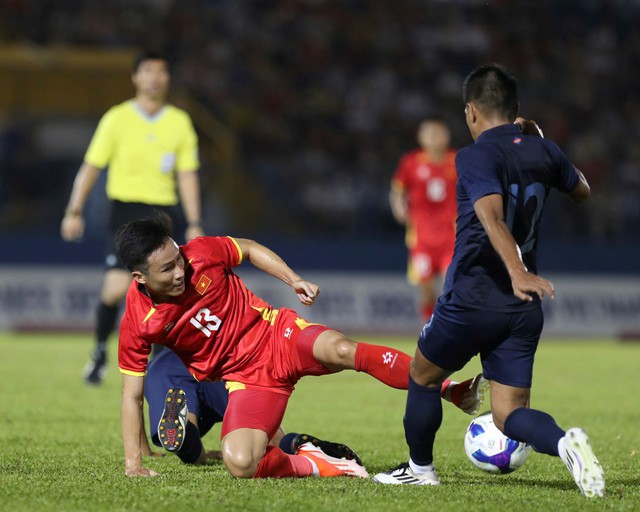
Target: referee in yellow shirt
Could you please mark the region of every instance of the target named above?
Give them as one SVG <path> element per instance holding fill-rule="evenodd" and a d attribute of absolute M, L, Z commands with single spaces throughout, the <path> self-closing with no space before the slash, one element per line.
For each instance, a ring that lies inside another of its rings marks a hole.
<path fill-rule="evenodd" d="M 145 50 L 135 59 L 132 78 L 137 93 L 134 98 L 111 108 L 101 119 L 76 177 L 61 227 L 63 240 L 78 240 L 84 233 L 83 207 L 102 169 L 108 167 L 106 192 L 111 204 L 109 224 L 109 242 L 106 259 L 106 269 L 97 313 L 96 332 L 97 346 L 85 370 L 84 378 L 88 384 L 101 384 L 106 365 L 106 342 L 116 324 L 119 306 L 125 295 L 131 280 L 131 273 L 123 267 L 116 255 L 114 240 L 118 228 L 132 219 L 150 216 L 155 211 L 164 211 L 174 219 L 174 225 L 179 224 L 178 202 L 181 203 L 187 225 L 185 238 L 189 240 L 202 235 L 197 137 L 188 114 L 182 110 L 166 103 L 170 80 L 169 58 L 160 53 Z"/>

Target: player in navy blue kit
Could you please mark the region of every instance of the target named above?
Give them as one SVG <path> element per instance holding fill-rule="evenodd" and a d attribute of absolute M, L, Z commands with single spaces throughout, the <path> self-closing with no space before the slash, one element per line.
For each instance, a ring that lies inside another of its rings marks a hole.
<path fill-rule="evenodd" d="M 150 361 L 145 378 L 144 396 L 149 406 L 149 416 L 150 434 L 153 444 L 163 447 L 175 454 L 186 464 L 201 464 L 211 459 L 221 459 L 221 453 L 217 451 L 205 451 L 201 439 L 216 423 L 222 422 L 228 400 L 228 393 L 224 382 L 198 382 L 189 373 L 183 362 L 169 349 L 164 349 Z M 361 461 L 356 453 L 344 444 L 321 440 L 309 434 L 285 433 L 280 429 L 273 438 L 272 443 L 279 446 L 285 453 L 294 454 L 299 446 L 310 441 L 332 457 L 354 460 L 361 465 Z M 152 455 L 145 437 L 142 444 L 144 455 Z"/>
<path fill-rule="evenodd" d="M 497 427 L 512 439 L 529 443 L 539 452 L 561 457 L 584 495 L 590 497 L 604 495 L 604 473 L 591 448 L 589 438 L 581 428 L 562 430 L 548 413 L 529 408 L 534 356 L 543 326 L 541 299 L 555 295 L 552 283 L 536 275 L 536 251 L 541 216 L 549 191 L 554 187 L 579 202 L 590 198 L 590 189 L 584 177 L 553 142 L 545 140 L 534 122 L 516 118 L 518 108 L 517 85 L 514 77 L 501 66 L 492 65 L 476 68 L 465 80 L 463 88 L 466 121 L 475 143 L 460 150 L 456 157 L 458 214 L 454 256 L 447 273 L 444 290 L 432 317 L 422 330 L 411 369 L 404 426 L 411 459 L 388 472 L 375 475 L 375 482 L 391 484 L 436 485 L 440 483 L 433 464 L 433 444 L 442 420 L 440 383 L 452 373 L 461 369 L 475 354 L 480 354 L 484 377 L 489 378 L 493 418 Z"/>

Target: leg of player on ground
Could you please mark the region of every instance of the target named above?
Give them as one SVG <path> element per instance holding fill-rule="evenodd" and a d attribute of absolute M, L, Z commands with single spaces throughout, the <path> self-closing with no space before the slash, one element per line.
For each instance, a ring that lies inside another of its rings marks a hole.
<path fill-rule="evenodd" d="M 229 392 L 229 400 L 222 427 L 222 451 L 223 461 L 232 475 L 239 478 L 286 477 L 304 477 L 313 475 L 322 477 L 347 476 L 368 477 L 367 471 L 354 460 L 339 459 L 329 456 L 309 441 L 299 446 L 295 455 L 289 455 L 277 446 L 269 446 L 269 436 L 275 436 L 285 412 L 288 396 L 274 391 L 244 389 L 240 383 L 238 389 Z"/>
<path fill-rule="evenodd" d="M 399 389 L 407 389 L 408 385 L 409 365 L 411 360 L 410 356 L 394 348 L 383 346 L 357 342 L 336 331 L 329 330 L 321 333 L 317 338 L 313 346 L 313 355 L 316 360 L 332 372 L 350 369 L 367 373 L 389 386 Z"/>
<path fill-rule="evenodd" d="M 389 386 L 399 389 L 407 389 L 409 385 L 409 366 L 411 362 L 411 357 L 401 351 L 390 347 L 357 342 L 336 331 L 329 330 L 323 332 L 318 336 L 313 345 L 313 355 L 316 360 L 332 372 L 350 369 L 367 373 Z M 485 381 L 478 377 L 474 379 L 469 379 L 461 383 L 453 383 L 449 380 L 440 382 L 442 396 L 467 413 L 476 412 L 483 400 Z"/>
<path fill-rule="evenodd" d="M 257 475 L 258 466 L 265 455 L 268 443 L 268 438 L 265 432 L 257 429 L 242 428 L 231 431 L 222 440 L 222 454 L 224 463 L 232 476 L 240 478 L 251 478 Z M 292 464 L 291 470 L 295 473 L 295 469 Z M 309 463 L 309 470 L 307 474 L 311 474 Z"/>

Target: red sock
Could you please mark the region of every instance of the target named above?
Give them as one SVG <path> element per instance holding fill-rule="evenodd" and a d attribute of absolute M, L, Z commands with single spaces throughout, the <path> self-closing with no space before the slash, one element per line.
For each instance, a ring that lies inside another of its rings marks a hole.
<path fill-rule="evenodd" d="M 449 392 L 450 396 L 451 402 L 458 407 L 462 405 L 464 398 L 465 393 L 469 391 L 470 388 L 473 381 L 473 378 L 472 378 L 456 384 L 451 387 Z"/>
<path fill-rule="evenodd" d="M 409 355 L 395 349 L 388 347 L 375 345 L 359 342 L 356 347 L 355 362 L 355 371 L 365 372 L 377 379 L 390 386 L 399 389 L 408 389 L 409 381 L 409 366 L 412 359 Z"/>
<path fill-rule="evenodd" d="M 444 380 L 441 386 L 441 397 L 444 398 L 445 398 L 445 394 L 447 389 L 452 382 L 451 379 L 448 378 Z"/>
<path fill-rule="evenodd" d="M 306 458 L 299 455 L 290 455 L 285 453 L 278 447 L 272 446 L 268 446 L 265 454 L 259 464 L 254 478 L 263 478 L 270 477 L 274 478 L 295 477 L 304 477 L 313 475 L 313 464 Z"/>

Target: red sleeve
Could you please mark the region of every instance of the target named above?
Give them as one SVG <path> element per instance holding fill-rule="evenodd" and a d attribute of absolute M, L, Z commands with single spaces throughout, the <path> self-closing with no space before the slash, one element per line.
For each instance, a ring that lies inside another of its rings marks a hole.
<path fill-rule="evenodd" d="M 188 243 L 184 248 L 189 248 L 185 251 L 185 255 L 189 258 L 193 256 L 202 256 L 208 260 L 220 263 L 224 266 L 229 267 L 234 267 L 239 265 L 243 259 L 243 254 L 237 242 L 234 238 L 228 236 L 214 237 L 205 236 L 197 238 Z"/>
<path fill-rule="evenodd" d="M 142 338 L 133 324 L 128 307 L 121 321 L 120 328 L 118 351 L 118 361 L 120 372 L 124 374 L 136 376 L 145 376 L 148 358 L 151 351 L 151 344 Z M 151 315 L 156 311 L 152 307 L 148 314 Z M 140 319 L 144 322 L 147 319 Z"/>

